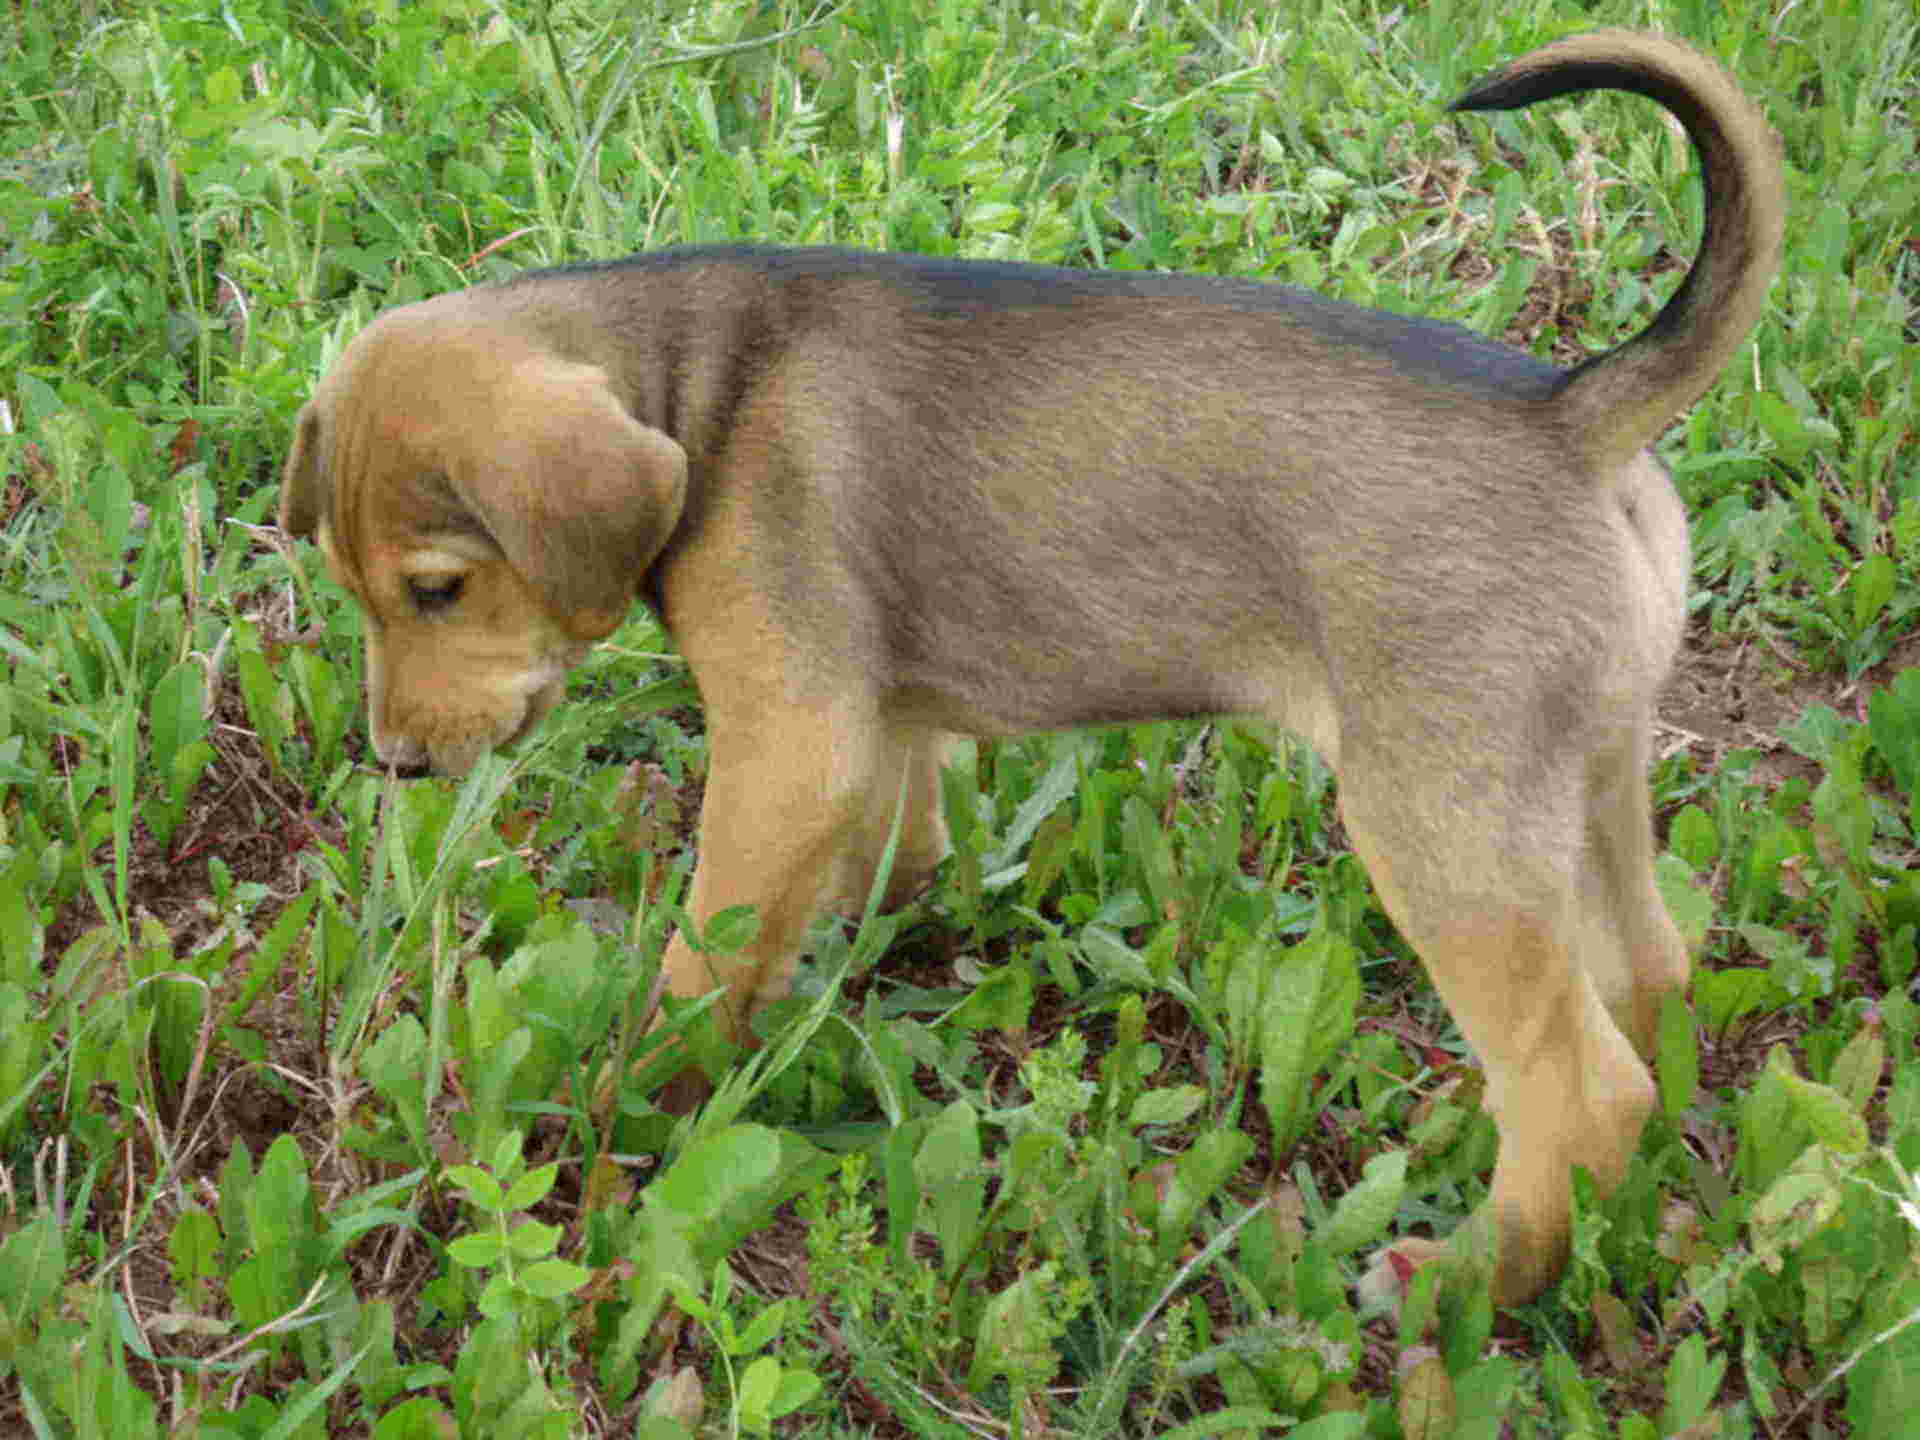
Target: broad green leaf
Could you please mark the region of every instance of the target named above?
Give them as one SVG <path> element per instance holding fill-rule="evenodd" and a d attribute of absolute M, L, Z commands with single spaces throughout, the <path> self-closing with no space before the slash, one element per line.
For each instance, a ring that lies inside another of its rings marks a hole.
<path fill-rule="evenodd" d="M 1887 1054 L 1883 1027 L 1876 1022 L 1861 1026 L 1834 1060 L 1830 1075 L 1831 1086 L 1857 1114 L 1864 1114 L 1879 1085 Z"/>
<path fill-rule="evenodd" d="M 1863 632 L 1879 618 L 1895 595 L 1898 571 L 1891 556 L 1875 553 L 1862 560 L 1848 582 L 1852 603 L 1852 622 L 1855 633 Z"/>
<path fill-rule="evenodd" d="M 299 1261 L 317 1238 L 315 1226 L 317 1219 L 303 1151 L 289 1134 L 275 1140 L 263 1158 L 249 1198 L 248 1215 L 254 1252 L 292 1270 L 303 1270 Z"/>
<path fill-rule="evenodd" d="M 189 1300 L 191 1307 L 204 1303 L 209 1279 L 219 1272 L 220 1240 L 218 1227 L 212 1215 L 194 1206 L 186 1206 L 179 1214 L 168 1237 L 168 1253 L 174 1284 Z M 10 1271 L 12 1267 L 11 1240 L 8 1253 L 0 1255 L 0 1271 Z"/>
<path fill-rule="evenodd" d="M 698 936 L 696 948 L 703 953 L 730 955 L 743 949 L 757 937 L 761 925 L 757 909 L 750 905 L 736 905 L 722 910 L 712 917 Z M 689 931 L 689 941 L 696 939 Z"/>
<path fill-rule="evenodd" d="M 1405 1194 L 1408 1153 L 1398 1150 L 1375 1156 L 1366 1163 L 1362 1179 L 1342 1196 L 1329 1217 L 1317 1228 L 1315 1239 L 1333 1256 L 1347 1255 L 1384 1238 Z"/>
<path fill-rule="evenodd" d="M 1147 893 L 1153 905 L 1156 920 L 1175 918 L 1179 907 L 1178 880 L 1170 843 L 1156 816 L 1139 796 L 1129 796 L 1122 806 L 1122 825 L 1127 848 L 1144 881 Z"/>
<path fill-rule="evenodd" d="M 1829 1086 L 1819 1084 L 1794 1074 L 1783 1077 L 1794 1108 L 1817 1140 L 1843 1155 L 1859 1155 L 1867 1149 L 1869 1138 L 1865 1120 L 1844 1095 Z"/>
<path fill-rule="evenodd" d="M 786 1322 L 790 1310 L 789 1301 L 778 1301 L 766 1306 L 753 1320 L 739 1337 L 731 1353 L 740 1354 L 751 1354 L 771 1343 Z"/>
<path fill-rule="evenodd" d="M 337 761 L 341 742 L 353 713 L 353 698 L 337 667 L 321 653 L 297 646 L 289 658 L 298 696 L 311 724 L 314 738 L 314 758 L 323 773 Z"/>
<path fill-rule="evenodd" d="M 505 1193 L 495 1177 L 477 1165 L 459 1164 L 447 1168 L 444 1179 L 465 1191 L 470 1202 L 489 1212 L 499 1212 L 508 1208 L 505 1204 Z"/>
<path fill-rule="evenodd" d="M 810 1403 L 824 1388 L 820 1377 L 810 1370 L 783 1367 L 779 1387 L 768 1408 L 769 1417 L 779 1419 Z"/>
<path fill-rule="evenodd" d="M 1695 804 L 1683 806 L 1670 823 L 1668 835 L 1670 849 L 1696 871 L 1708 869 L 1718 857 L 1720 846 L 1719 831 L 1705 810 Z"/>
<path fill-rule="evenodd" d="M 1655 866 L 1656 886 L 1689 951 L 1697 951 L 1703 943 L 1714 918 L 1714 899 L 1696 884 L 1692 867 L 1679 855 L 1667 854 L 1659 857 Z"/>
<path fill-rule="evenodd" d="M 1864 1289 L 1862 1277 L 1846 1260 L 1830 1257 L 1802 1262 L 1798 1271 L 1802 1295 L 1801 1315 L 1808 1339 L 1817 1350 L 1825 1350 L 1842 1342 L 1846 1328 L 1853 1318 Z"/>
<path fill-rule="evenodd" d="M 496 1175 L 507 1176 L 517 1170 L 521 1137 L 508 1106 L 521 1097 L 514 1086 L 521 1066 L 533 1049 L 531 1028 L 519 1024 L 491 1043 L 481 1042 L 476 1034 L 465 1059 L 472 1105 L 474 1153 L 479 1156 L 493 1155 L 491 1166 Z"/>
<path fill-rule="evenodd" d="M 1797 719 L 1780 726 L 1777 733 L 1793 750 L 1824 768 L 1847 741 L 1854 727 L 1827 704 L 1810 705 Z"/>
<path fill-rule="evenodd" d="M 452 1419 L 436 1400 L 429 1396 L 416 1396 L 402 1402 L 385 1412 L 373 1428 L 371 1440 L 445 1440 L 452 1431 Z"/>
<path fill-rule="evenodd" d="M 1780 897 L 1783 867 L 1790 861 L 1811 851 L 1811 841 L 1804 830 L 1777 816 L 1765 822 L 1753 837 L 1744 862 L 1736 861 L 1738 883 L 1736 899 L 1750 910 L 1757 910 Z"/>
<path fill-rule="evenodd" d="M 558 1171 L 558 1163 L 549 1163 L 525 1174 L 513 1184 L 505 1196 L 504 1208 L 510 1211 L 526 1210 L 536 1204 L 548 1194 L 556 1180 Z"/>
<path fill-rule="evenodd" d="M 977 1117 L 970 1103 L 956 1099 L 932 1121 L 914 1161 L 914 1172 L 922 1192 L 922 1214 L 929 1220 L 942 1248 L 942 1273 L 950 1278 L 969 1257 L 980 1219 L 985 1189 Z"/>
<path fill-rule="evenodd" d="M 557 1246 L 561 1233 L 561 1227 L 536 1221 L 528 1220 L 514 1227 L 508 1238 L 508 1246 L 517 1258 L 531 1259 L 551 1254 Z"/>
<path fill-rule="evenodd" d="M 287 728 L 288 693 L 279 685 L 269 664 L 257 648 L 250 648 L 243 643 L 238 652 L 235 664 L 247 715 L 273 771 L 278 775 L 283 770 L 282 747 Z M 243 622 L 236 622 L 236 633 L 242 633 Z"/>
<path fill-rule="evenodd" d="M 1830 992 L 1832 984 L 1831 958 L 1814 955 L 1806 941 L 1790 932 L 1756 923 L 1748 923 L 1737 927 L 1741 937 L 1756 953 L 1768 960 L 1768 973 L 1786 994 L 1800 999 L 1817 998 Z"/>
<path fill-rule="evenodd" d="M 795 1132 L 745 1125 L 726 1127 L 754 1136 L 742 1144 L 753 1148 L 749 1163 L 740 1165 L 711 1192 L 705 1205 L 690 1212 L 697 1219 L 688 1233 L 704 1266 L 709 1268 L 770 1221 L 781 1204 L 834 1171 L 836 1160 Z"/>
<path fill-rule="evenodd" d="M 1846 1415 L 1854 1436 L 1893 1440 L 1913 1440 L 1920 1428 L 1920 1326 L 1898 1323 L 1920 1306 L 1920 1285 L 1910 1276 L 1897 1286 L 1887 1286 L 1878 1300 L 1880 1314 L 1868 1316 L 1876 1331 L 1895 1331 L 1885 1340 L 1866 1347 L 1847 1377 Z"/>
<path fill-rule="evenodd" d="M 774 1177 L 780 1160 L 780 1141 L 773 1131 L 755 1125 L 735 1125 L 686 1149 L 645 1193 L 646 1204 L 654 1208 L 697 1220 L 725 1207 L 734 1199 L 767 1185 Z"/>
<path fill-rule="evenodd" d="M 1542 1369 L 1547 1389 L 1559 1409 L 1563 1423 L 1557 1434 L 1571 1440 L 1575 1436 L 1600 1440 L 1611 1432 L 1600 1405 L 1572 1359 L 1564 1349 L 1556 1347 L 1547 1351 L 1543 1358 Z"/>
<path fill-rule="evenodd" d="M 1004 201 L 983 200 L 968 207 L 963 217 L 965 226 L 971 231 L 995 233 L 1013 230 L 1019 223 L 1021 216 L 1020 208 Z"/>
<path fill-rule="evenodd" d="M 952 1016 L 953 1022 L 968 1030 L 996 1029 L 1006 1031 L 1020 1031 L 1026 1026 L 1032 1006 L 1034 990 L 1032 973 L 1024 963 L 1013 963 L 988 970 Z"/>
<path fill-rule="evenodd" d="M 1255 1147 L 1250 1137 L 1235 1129 L 1210 1129 L 1199 1135 L 1192 1147 L 1177 1159 L 1158 1215 L 1158 1245 L 1162 1259 L 1170 1259 L 1187 1242 L 1201 1207 L 1216 1195 L 1249 1158 Z"/>
<path fill-rule="evenodd" d="M 887 1246 L 892 1263 L 900 1268 L 913 1263 L 909 1248 L 916 1230 L 924 1193 L 917 1180 L 914 1157 L 922 1137 L 920 1121 L 891 1128 L 882 1144 L 879 1159 L 886 1204 Z"/>
<path fill-rule="evenodd" d="M 1844 1194 L 1831 1176 L 1819 1169 L 1797 1166 L 1774 1181 L 1753 1205 L 1748 1218 L 1755 1253 L 1771 1270 L 1780 1270 L 1784 1256 L 1792 1252 L 1824 1227 L 1839 1213 Z"/>
<path fill-rule="evenodd" d="M 1664 1113 L 1676 1123 L 1695 1100 L 1698 1088 L 1699 1066 L 1698 1036 L 1684 994 L 1674 990 L 1663 998 L 1659 1019 L 1656 1065 L 1660 1096 Z"/>
<path fill-rule="evenodd" d="M 231 1256 L 243 1254 L 255 1248 L 247 1213 L 255 1178 L 249 1149 L 243 1139 L 236 1141 L 220 1174 L 218 1190 L 220 1224 Z"/>
<path fill-rule="evenodd" d="M 740 1377 L 738 1399 L 743 1418 L 750 1417 L 749 1428 L 758 1430 L 771 1420 L 770 1405 L 778 1390 L 781 1368 L 780 1362 L 773 1355 L 762 1355 L 750 1363 Z"/>
<path fill-rule="evenodd" d="M 205 673 L 199 663 L 187 659 L 171 667 L 156 684 L 149 698 L 148 713 L 149 751 L 153 766 L 170 773 L 175 759 L 188 745 L 204 739 L 206 728 L 204 709 Z"/>
<path fill-rule="evenodd" d="M 1759 1191 L 1774 1181 L 1794 1161 L 1806 1144 L 1808 1133 L 1797 1112 L 1785 1079 L 1792 1073 L 1792 1061 L 1781 1046 L 1774 1047 L 1759 1075 L 1751 1082 L 1740 1106 L 1740 1147 L 1737 1166 L 1747 1186 Z"/>
<path fill-rule="evenodd" d="M 1056 1267 L 1050 1262 L 1026 1271 L 988 1300 L 977 1331 L 969 1384 L 976 1391 L 983 1389 L 996 1377 L 1004 1377 L 1017 1393 L 1045 1382 L 1058 1370 L 1059 1356 L 1056 1348 L 1061 1326 L 1048 1300 L 1057 1282 Z"/>
<path fill-rule="evenodd" d="M 30 898 L 28 866 L 17 862 L 0 869 L 0 981 L 14 986 L 24 998 L 28 988 L 37 988 L 38 970 L 44 950 L 45 929 L 40 923 L 36 906 Z"/>
<path fill-rule="evenodd" d="M 494 1319 L 513 1316 L 516 1308 L 516 1296 L 514 1280 L 503 1267 L 491 1272 L 474 1306 L 483 1317 Z"/>
<path fill-rule="evenodd" d="M 396 1018 L 362 1053 L 360 1069 L 377 1093 L 393 1107 L 416 1150 L 424 1151 L 428 1141 L 426 1092 L 428 1048 L 427 1034 L 415 1016 L 406 1013 Z"/>
<path fill-rule="evenodd" d="M 518 1273 L 518 1284 L 528 1292 L 542 1299 L 556 1299 L 575 1292 L 592 1278 L 592 1272 L 583 1266 L 560 1259 L 546 1259 L 533 1262 Z"/>
<path fill-rule="evenodd" d="M 1871 853 L 1877 825 L 1873 803 L 1857 762 L 1858 752 L 1849 748 L 1845 764 L 1838 759 L 1816 787 L 1811 800 L 1816 823 L 1814 837 L 1823 855 L 1830 855 L 1835 844 L 1847 863 L 1862 873 L 1871 866 Z"/>
<path fill-rule="evenodd" d="M 1790 998 L 1764 969 L 1737 968 L 1717 971 L 1703 970 L 1696 974 L 1693 983 L 1693 1002 L 1701 1024 L 1710 1034 L 1719 1035 L 1741 1017 L 1786 1003 Z"/>
<path fill-rule="evenodd" d="M 1004 1185 L 1020 1196 L 1024 1204 L 1008 1216 L 1010 1224 L 1025 1225 L 1035 1213 L 1045 1214 L 1051 1212 L 1057 1221 L 1068 1223 L 1067 1215 L 1060 1211 L 1066 1196 L 1079 1193 L 1067 1179 L 1070 1169 L 1068 1137 L 1060 1131 L 1035 1129 L 1018 1135 L 1004 1155 Z"/>
<path fill-rule="evenodd" d="M 1815 442 L 1801 418 L 1782 398 L 1768 391 L 1758 391 L 1751 398 L 1752 411 L 1767 432 L 1783 461 L 1793 464 L 1804 458 Z"/>
<path fill-rule="evenodd" d="M 327 1227 L 327 1244 L 326 1257 L 329 1262 L 339 1259 L 347 1247 L 361 1235 L 375 1229 L 390 1225 L 417 1230 L 421 1228 L 415 1212 L 377 1205 L 357 1210 L 330 1221 Z M 414 1172 L 417 1178 L 425 1172 Z M 365 1200 L 365 1193 L 356 1199 Z"/>
<path fill-rule="evenodd" d="M 1291 1147 L 1307 1121 L 1311 1081 L 1353 1034 L 1360 987 L 1357 963 L 1350 943 L 1324 930 L 1317 930 L 1304 941 L 1272 957 L 1260 1017 L 1260 1096 L 1274 1130 L 1276 1146 Z"/>
<path fill-rule="evenodd" d="M 1071 744 L 1062 744 L 1051 766 L 1019 807 L 994 853 L 985 860 L 990 868 L 1001 868 L 1012 863 L 1022 848 L 1037 835 L 1042 823 L 1075 794 L 1079 780 L 1079 753 Z"/>
<path fill-rule="evenodd" d="M 1138 1098 L 1127 1118 L 1129 1129 L 1152 1125 L 1165 1126 L 1179 1125 L 1199 1110 L 1206 1102 L 1206 1092 L 1197 1085 L 1176 1085 L 1147 1091 Z"/>
<path fill-rule="evenodd" d="M 253 1257 L 232 1268 L 226 1279 L 226 1288 L 239 1324 L 249 1330 L 265 1326 L 274 1320 L 299 1298 L 291 1293 L 292 1287 L 284 1283 L 284 1267 L 269 1258 Z"/>
<path fill-rule="evenodd" d="M 1022 889 L 1023 902 L 1029 909 L 1038 906 L 1064 871 L 1074 852 L 1075 822 L 1070 812 L 1063 809 L 1048 815 L 1034 833 Z"/>
<path fill-rule="evenodd" d="M 65 1242 L 60 1228 L 51 1212 L 43 1211 L 0 1244 L 0 1315 L 22 1329 L 31 1326 L 58 1290 L 65 1271 Z"/>
<path fill-rule="evenodd" d="M 454 1383 L 449 1387 L 463 1435 L 519 1435 L 504 1423 L 505 1414 L 518 1403 L 531 1386 L 539 1386 L 537 1370 L 529 1366 L 524 1338 L 516 1321 L 510 1317 L 490 1317 L 473 1327 L 456 1361 Z"/>
<path fill-rule="evenodd" d="M 1705 1337 L 1696 1330 L 1684 1338 L 1675 1349 L 1666 1371 L 1667 1395 L 1661 1418 L 1661 1434 L 1672 1436 L 1702 1419 L 1718 1393 L 1728 1362 L 1725 1354 L 1709 1353 Z"/>
<path fill-rule="evenodd" d="M 505 1242 L 495 1231 L 473 1233 L 458 1237 L 447 1244 L 448 1255 L 458 1263 L 469 1268 L 483 1268 L 497 1263 L 505 1251 Z"/>
<path fill-rule="evenodd" d="M 1915 807 L 1920 807 L 1920 668 L 1908 668 L 1898 675 L 1890 686 L 1871 695 L 1868 702 L 1868 731 L 1874 748 L 1886 763 L 1899 789 Z"/>

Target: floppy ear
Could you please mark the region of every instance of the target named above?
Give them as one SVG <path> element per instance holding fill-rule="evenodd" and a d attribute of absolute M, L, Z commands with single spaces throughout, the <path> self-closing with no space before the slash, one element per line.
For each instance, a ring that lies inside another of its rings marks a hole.
<path fill-rule="evenodd" d="M 678 525 L 685 497 L 687 464 L 684 452 L 669 436 L 633 418 L 621 404 L 603 369 L 543 357 L 513 368 L 500 415 L 475 417 L 461 433 L 471 448 L 449 466 L 450 478 L 463 503 L 479 518 L 511 563 L 569 629 L 598 639 L 623 621 L 648 567 Z"/>
<path fill-rule="evenodd" d="M 292 444 L 283 472 L 278 518 L 279 527 L 295 538 L 315 535 L 320 520 L 323 461 L 319 414 L 310 402 L 299 413 Z"/>

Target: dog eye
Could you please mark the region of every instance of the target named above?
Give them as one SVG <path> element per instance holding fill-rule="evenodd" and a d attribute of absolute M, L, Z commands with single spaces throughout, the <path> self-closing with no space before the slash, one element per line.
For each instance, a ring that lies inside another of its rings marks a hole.
<path fill-rule="evenodd" d="M 462 591 L 465 577 L 460 575 L 408 579 L 407 586 L 412 600 L 422 613 L 431 614 L 444 610 L 456 602 Z"/>

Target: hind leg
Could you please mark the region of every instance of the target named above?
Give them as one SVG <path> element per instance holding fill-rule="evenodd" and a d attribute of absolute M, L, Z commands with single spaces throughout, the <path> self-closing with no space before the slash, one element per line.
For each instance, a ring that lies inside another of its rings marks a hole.
<path fill-rule="evenodd" d="M 1589 911 L 1614 887 L 1595 883 L 1583 851 L 1587 788 L 1580 777 L 1528 788 L 1391 764 L 1370 768 L 1356 755 L 1353 780 L 1344 784 L 1342 808 L 1358 849 L 1396 925 L 1421 956 L 1442 997 L 1487 1071 L 1489 1105 L 1500 1130 L 1499 1154 L 1487 1207 L 1452 1246 L 1462 1260 L 1492 1252 L 1494 1299 L 1503 1306 L 1521 1303 L 1545 1289 L 1563 1265 L 1570 1246 L 1570 1171 L 1585 1165 L 1605 1190 L 1622 1179 L 1656 1095 L 1652 1079 L 1606 1004 L 1599 987 L 1636 973 L 1618 926 Z M 1404 1242 L 1394 1250 L 1417 1263 L 1435 1257 L 1435 1247 Z"/>
<path fill-rule="evenodd" d="M 1613 1017 L 1642 1055 L 1651 1059 L 1656 1051 L 1659 1010 L 1668 994 L 1684 990 L 1690 970 L 1686 947 L 1655 884 L 1650 795 L 1646 778 L 1651 751 L 1649 727 L 1637 726 L 1592 761 L 1589 780 L 1588 843 L 1582 852 L 1581 953 L 1591 966 L 1594 982 Z"/>

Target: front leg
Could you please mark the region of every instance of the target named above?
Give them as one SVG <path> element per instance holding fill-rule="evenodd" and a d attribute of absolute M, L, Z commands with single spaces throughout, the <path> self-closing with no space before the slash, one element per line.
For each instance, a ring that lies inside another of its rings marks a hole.
<path fill-rule="evenodd" d="M 808 927 L 826 903 L 845 896 L 865 868 L 863 847 L 870 837 L 871 797 L 879 787 L 880 731 L 868 707 L 841 700 L 810 705 L 756 704 L 745 710 L 709 708 L 710 768 L 699 833 L 699 855 L 688 904 L 689 915 L 702 930 L 723 910 L 743 904 L 755 906 L 759 924 L 754 940 L 730 955 L 702 954 L 676 934 L 664 959 L 667 990 L 680 998 L 697 998 L 719 988 L 725 992 L 713 1013 L 724 1035 L 738 1043 L 752 1045 L 751 1019 L 788 992 Z"/>

